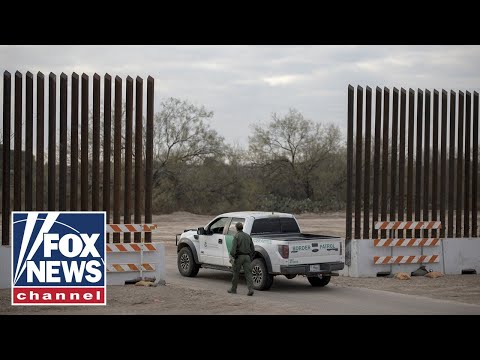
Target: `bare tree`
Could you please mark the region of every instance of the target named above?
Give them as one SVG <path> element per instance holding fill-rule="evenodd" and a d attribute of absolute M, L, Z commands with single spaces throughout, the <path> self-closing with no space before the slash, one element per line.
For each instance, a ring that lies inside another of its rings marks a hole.
<path fill-rule="evenodd" d="M 204 106 L 199 107 L 192 104 L 187 101 L 174 98 L 169 98 L 161 103 L 161 111 L 155 114 L 154 121 L 154 142 L 153 157 L 156 165 L 154 171 L 154 182 L 159 179 L 162 173 L 167 173 L 171 175 L 174 165 L 178 163 L 194 163 L 216 155 L 221 155 L 225 147 L 224 142 L 224 138 L 218 134 L 215 130 L 210 128 L 208 122 L 213 116 L 213 112 L 206 110 Z"/>
<path fill-rule="evenodd" d="M 283 117 L 273 112 L 271 121 L 263 125 L 254 125 L 253 130 L 253 135 L 249 137 L 249 147 L 250 159 L 255 166 L 264 169 L 263 172 L 267 177 L 283 178 L 290 184 L 289 193 L 294 193 L 301 189 L 298 197 L 313 198 L 314 194 L 312 182 L 315 173 L 320 166 L 328 157 L 339 149 L 341 138 L 339 127 L 332 125 L 325 125 L 306 119 L 297 109 L 292 109 Z"/>

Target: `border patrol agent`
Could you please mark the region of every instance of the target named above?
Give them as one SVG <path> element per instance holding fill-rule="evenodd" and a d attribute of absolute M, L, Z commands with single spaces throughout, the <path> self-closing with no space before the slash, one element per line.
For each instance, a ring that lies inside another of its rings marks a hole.
<path fill-rule="evenodd" d="M 243 232 L 243 224 L 239 222 L 235 224 L 237 232 L 234 236 L 230 253 L 230 261 L 232 264 L 233 270 L 232 287 L 227 292 L 230 293 L 235 294 L 237 289 L 239 275 L 242 265 L 244 271 L 248 289 L 248 296 L 252 296 L 254 292 L 253 287 L 251 259 L 254 252 L 254 245 L 251 237 L 247 233 Z"/>

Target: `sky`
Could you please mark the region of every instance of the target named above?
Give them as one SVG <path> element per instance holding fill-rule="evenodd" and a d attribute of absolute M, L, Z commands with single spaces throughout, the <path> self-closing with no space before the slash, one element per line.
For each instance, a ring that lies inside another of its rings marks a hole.
<path fill-rule="evenodd" d="M 106 45 L 35 45 L 0 45 L 0 61 L 2 73 L 6 70 L 13 74 L 18 70 L 24 74 L 29 70 L 34 74 L 41 70 L 47 77 L 50 72 L 57 74 L 57 92 L 59 88 L 59 76 L 63 72 L 69 76 L 74 72 L 80 75 L 85 72 L 92 79 L 94 72 L 102 76 L 106 73 L 123 78 L 140 76 L 144 79 L 146 92 L 146 80 L 149 75 L 155 79 L 155 111 L 159 111 L 161 101 L 171 97 L 187 100 L 196 105 L 203 105 L 215 114 L 209 125 L 223 136 L 227 142 L 244 147 L 248 146 L 248 136 L 252 134 L 252 125 L 269 123 L 273 112 L 284 116 L 291 107 L 301 112 L 305 118 L 316 122 L 336 124 L 346 134 L 347 114 L 347 85 L 398 88 L 480 91 L 480 45 L 454 45 L 440 46 L 417 45 L 411 46 L 389 45 L 264 45 L 194 45 L 134 45 L 130 46 Z M 3 80 L 0 93 L 3 99 Z"/>

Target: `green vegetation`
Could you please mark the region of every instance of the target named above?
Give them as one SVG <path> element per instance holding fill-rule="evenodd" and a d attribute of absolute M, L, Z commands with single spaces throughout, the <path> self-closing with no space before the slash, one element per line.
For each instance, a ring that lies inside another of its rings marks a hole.
<path fill-rule="evenodd" d="M 253 126 L 249 135 L 249 143 L 246 149 L 226 144 L 223 138 L 208 124 L 214 114 L 203 107 L 197 107 L 187 102 L 172 98 L 163 102 L 161 110 L 155 117 L 153 182 L 154 186 L 153 212 L 161 213 L 183 210 L 201 214 L 252 209 L 300 213 L 342 209 L 345 205 L 346 166 L 345 147 L 338 127 L 308 120 L 297 110 L 292 109 L 284 116 L 274 113 L 266 124 Z"/>

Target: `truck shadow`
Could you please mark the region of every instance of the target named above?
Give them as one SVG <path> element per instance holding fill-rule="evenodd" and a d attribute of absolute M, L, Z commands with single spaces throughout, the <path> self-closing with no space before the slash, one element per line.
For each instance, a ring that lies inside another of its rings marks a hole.
<path fill-rule="evenodd" d="M 261 293 L 265 292 L 270 293 L 280 293 L 284 292 L 293 293 L 306 293 L 304 294 L 313 293 L 330 293 L 336 289 L 335 284 L 335 278 L 332 278 L 331 283 L 324 287 L 315 287 L 311 286 L 306 277 L 298 276 L 293 279 L 286 279 L 283 275 L 279 275 L 274 278 L 273 286 L 267 291 L 261 291 Z M 203 279 L 207 281 L 213 280 L 219 283 L 221 283 L 228 287 L 232 279 L 232 273 L 220 271 L 202 269 L 196 277 L 198 280 Z M 239 286 L 246 286 L 245 276 L 240 273 Z"/>
<path fill-rule="evenodd" d="M 315 287 L 311 286 L 306 277 L 298 276 L 293 279 L 288 279 L 281 275 L 275 277 L 273 284 L 269 291 L 270 292 L 289 292 L 300 294 L 298 293 L 329 293 L 335 290 L 335 286 L 331 284 L 334 283 L 334 278 L 329 285 L 322 287 Z"/>

